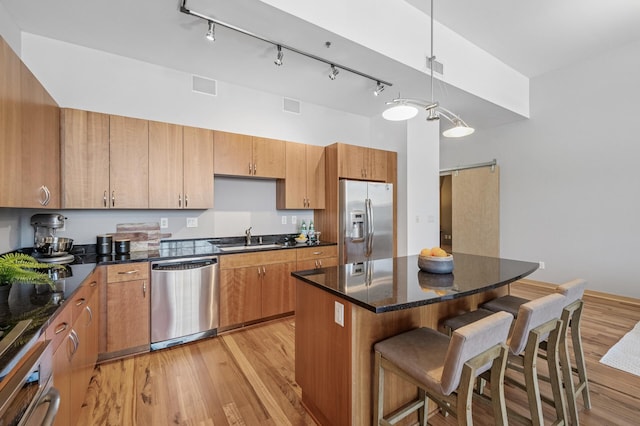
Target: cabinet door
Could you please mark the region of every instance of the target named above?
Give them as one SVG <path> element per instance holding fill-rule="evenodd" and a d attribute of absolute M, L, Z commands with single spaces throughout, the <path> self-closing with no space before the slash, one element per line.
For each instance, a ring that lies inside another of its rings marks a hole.
<path fill-rule="evenodd" d="M 147 280 L 129 281 L 107 283 L 107 352 L 114 352 L 133 349 L 140 349 L 144 346 L 148 347 L 150 343 L 150 317 L 149 288 Z"/>
<path fill-rule="evenodd" d="M 22 207 L 31 208 L 60 208 L 60 108 L 25 65 L 21 64 L 20 86 L 22 110 L 21 114 L 22 130 L 22 171 L 20 175 L 22 182 Z"/>
<path fill-rule="evenodd" d="M 214 158 L 213 136 L 214 132 L 211 130 L 189 127 L 183 127 L 183 168 L 184 202 L 183 207 L 193 209 L 206 209 L 213 208 Z"/>
<path fill-rule="evenodd" d="M 165 208 L 172 209 L 184 207 L 183 182 L 183 137 L 182 126 L 161 122 L 149 121 L 149 208 Z"/>
<path fill-rule="evenodd" d="M 365 176 L 367 180 L 386 182 L 387 178 L 387 152 L 383 150 L 373 149 L 367 149 L 366 161 L 366 169 Z"/>
<path fill-rule="evenodd" d="M 112 208 L 148 208 L 149 202 L 148 184 L 149 180 L 148 135 L 148 121 L 138 119 L 111 115 L 110 120 L 110 170 L 111 196 L 110 200 Z"/>
<path fill-rule="evenodd" d="M 306 179 L 307 173 L 306 169 L 307 165 L 306 156 L 306 146 L 302 144 L 290 142 L 286 142 L 285 147 L 285 179 L 277 181 L 277 209 L 306 209 L 307 190 Z"/>
<path fill-rule="evenodd" d="M 71 387 L 72 371 L 72 365 L 71 361 L 73 356 L 74 344 L 71 335 L 67 332 L 64 337 L 64 339 L 54 353 L 52 358 L 53 380 L 56 388 L 60 394 L 60 403 L 55 420 L 54 425 L 59 426 L 66 426 L 71 425 L 72 403 Z"/>
<path fill-rule="evenodd" d="M 252 143 L 252 136 L 224 132 L 214 131 L 214 173 L 224 175 L 248 176 L 253 174 Z"/>
<path fill-rule="evenodd" d="M 291 274 L 296 268 L 295 261 L 290 263 L 273 264 L 264 266 L 262 277 L 262 317 L 264 318 L 275 315 L 291 312 L 295 310 L 295 282 Z"/>
<path fill-rule="evenodd" d="M 339 177 L 350 179 L 365 179 L 365 174 L 364 157 L 366 148 L 358 146 L 342 144 L 338 144 L 338 158 L 339 164 L 338 169 Z"/>
<path fill-rule="evenodd" d="M 253 160 L 254 168 L 253 173 L 256 177 L 275 178 L 285 178 L 285 141 L 264 138 L 253 137 Z"/>
<path fill-rule="evenodd" d="M 318 209 L 325 209 L 325 158 L 324 147 L 311 145 L 306 145 L 306 184 L 307 208 Z"/>
<path fill-rule="evenodd" d="M 21 132 L 20 85 L 20 73 L 21 61 L 8 44 L 0 36 L 0 165 L 0 207 L 20 207 L 22 202 L 22 177 L 21 169 L 22 165 Z"/>
<path fill-rule="evenodd" d="M 261 301 L 262 297 L 261 286 L 261 265 L 241 268 L 221 270 L 220 289 L 220 327 L 225 327 L 240 324 L 261 318 Z"/>
<path fill-rule="evenodd" d="M 64 208 L 109 208 L 109 115 L 98 113 L 72 109 L 62 109 L 61 123 L 62 169 L 61 180 Z"/>

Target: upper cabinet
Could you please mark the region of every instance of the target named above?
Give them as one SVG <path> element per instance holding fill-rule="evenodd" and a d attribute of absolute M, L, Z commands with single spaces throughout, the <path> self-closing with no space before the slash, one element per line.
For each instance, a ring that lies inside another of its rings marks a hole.
<path fill-rule="evenodd" d="M 60 111 L 58 105 L 5 41 L 0 37 L 0 164 L 2 180 L 0 184 L 0 206 L 7 207 L 46 208 L 60 208 L 60 147 L 59 118 Z"/>
<path fill-rule="evenodd" d="M 339 161 L 338 168 L 338 175 L 342 178 L 383 182 L 387 181 L 387 151 L 364 147 L 344 144 L 337 144 Z"/>
<path fill-rule="evenodd" d="M 81 110 L 69 109 L 63 109 L 61 117 L 62 157 L 62 184 L 63 208 L 83 208 L 94 209 L 110 207 L 110 187 L 109 178 L 110 172 L 109 149 L 109 115 Z"/>
<path fill-rule="evenodd" d="M 277 209 L 323 209 L 325 205 L 325 156 L 323 147 L 290 142 L 286 142 L 286 162 L 285 179 L 277 181 Z"/>
<path fill-rule="evenodd" d="M 213 207 L 213 131 L 152 121 L 149 124 L 149 208 L 192 209 L 205 209 Z"/>
<path fill-rule="evenodd" d="M 237 176 L 248 176 L 266 178 L 285 178 L 285 141 L 217 131 L 214 134 L 214 174 Z"/>
<path fill-rule="evenodd" d="M 110 120 L 110 204 L 112 208 L 148 208 L 149 204 L 149 124 L 147 120 L 111 115 Z"/>

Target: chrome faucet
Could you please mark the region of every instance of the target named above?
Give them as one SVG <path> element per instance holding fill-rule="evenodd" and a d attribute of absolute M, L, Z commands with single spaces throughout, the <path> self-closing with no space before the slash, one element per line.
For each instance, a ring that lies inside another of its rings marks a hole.
<path fill-rule="evenodd" d="M 247 228 L 245 231 L 246 240 L 245 245 L 251 245 L 251 231 L 252 227 Z"/>

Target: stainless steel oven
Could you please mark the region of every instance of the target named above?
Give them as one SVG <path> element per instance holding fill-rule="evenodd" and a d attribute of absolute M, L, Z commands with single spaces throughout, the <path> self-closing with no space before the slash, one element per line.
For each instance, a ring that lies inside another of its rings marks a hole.
<path fill-rule="evenodd" d="M 58 391 L 53 387 L 52 368 L 52 358 L 51 349 L 48 341 L 36 340 L 18 360 L 15 364 L 4 370 L 0 379 L 0 425 L 32 425 L 45 426 L 52 425 L 59 407 L 60 399 Z M 3 338 L 2 343 L 6 342 L 12 336 L 8 335 Z M 20 323 L 15 327 L 20 330 Z M 5 349 L 10 346 L 5 344 Z"/>

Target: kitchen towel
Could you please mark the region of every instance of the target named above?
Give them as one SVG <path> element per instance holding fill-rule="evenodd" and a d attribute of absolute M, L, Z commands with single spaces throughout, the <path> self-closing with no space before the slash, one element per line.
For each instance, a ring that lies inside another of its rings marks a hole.
<path fill-rule="evenodd" d="M 602 358 L 600 362 L 611 367 L 639 376 L 640 376 L 640 321 L 633 329 L 623 336 L 621 340 L 612 347 L 609 350 Z"/>

